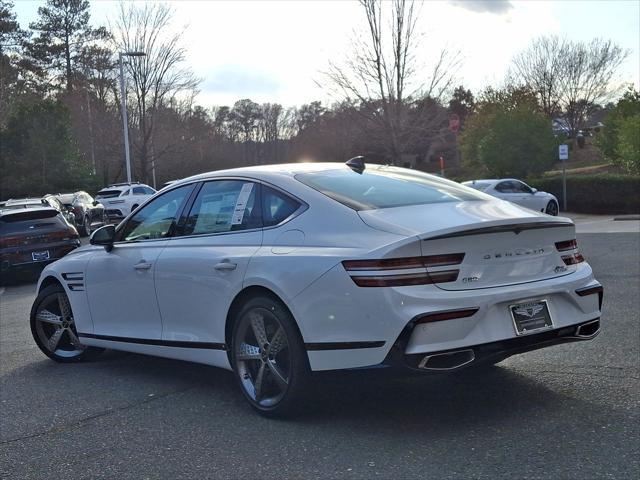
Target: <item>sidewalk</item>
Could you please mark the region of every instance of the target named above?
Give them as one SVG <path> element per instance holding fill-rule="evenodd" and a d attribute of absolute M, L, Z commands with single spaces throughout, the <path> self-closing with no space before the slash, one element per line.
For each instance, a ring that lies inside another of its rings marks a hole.
<path fill-rule="evenodd" d="M 623 233 L 627 232 L 636 233 L 640 233 L 640 220 L 631 220 L 617 221 L 613 218 L 625 217 L 616 215 L 596 215 L 564 212 L 560 212 L 559 216 L 564 216 L 572 219 L 576 225 L 576 233 Z"/>

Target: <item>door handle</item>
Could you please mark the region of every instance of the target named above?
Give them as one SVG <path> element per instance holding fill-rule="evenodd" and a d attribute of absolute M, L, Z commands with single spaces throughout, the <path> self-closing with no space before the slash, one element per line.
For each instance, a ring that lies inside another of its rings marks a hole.
<path fill-rule="evenodd" d="M 134 269 L 139 270 L 147 270 L 151 268 L 153 263 L 147 262 L 142 261 L 134 265 Z"/>
<path fill-rule="evenodd" d="M 229 261 L 224 261 L 219 263 L 214 266 L 215 269 L 221 271 L 231 271 L 236 269 L 237 265 L 236 263 L 228 262 Z"/>

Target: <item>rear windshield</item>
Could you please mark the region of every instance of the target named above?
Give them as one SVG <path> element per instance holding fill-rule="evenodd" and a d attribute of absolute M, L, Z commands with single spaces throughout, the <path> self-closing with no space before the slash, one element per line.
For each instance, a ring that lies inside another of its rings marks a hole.
<path fill-rule="evenodd" d="M 105 191 L 100 191 L 96 196 L 96 198 L 110 198 L 117 197 L 121 194 L 121 190 L 103 190 Z"/>
<path fill-rule="evenodd" d="M 71 205 L 74 199 L 75 195 L 76 194 L 62 194 L 64 195 L 59 195 L 57 198 L 64 204 L 68 206 L 69 205 Z"/>
<path fill-rule="evenodd" d="M 473 188 L 477 190 L 483 191 L 489 187 L 492 183 L 493 182 L 486 182 L 477 181 L 473 182 L 464 182 L 463 185 Z"/>
<path fill-rule="evenodd" d="M 295 176 L 297 180 L 337 201 L 357 210 L 369 210 L 414 205 L 479 200 L 484 200 L 490 197 L 453 182 L 420 172 L 392 167 L 367 168 L 361 175 L 348 169 L 299 174 Z"/>
<path fill-rule="evenodd" d="M 56 209 L 43 209 L 41 210 L 25 210 L 21 212 L 12 213 L 8 214 L 0 215 L 0 222 L 7 223 L 11 223 L 43 219 L 52 218 L 56 217 L 59 213 Z"/>

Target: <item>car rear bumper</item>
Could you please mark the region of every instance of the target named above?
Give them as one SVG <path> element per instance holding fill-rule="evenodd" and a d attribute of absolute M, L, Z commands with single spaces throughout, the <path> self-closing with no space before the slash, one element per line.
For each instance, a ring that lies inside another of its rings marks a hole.
<path fill-rule="evenodd" d="M 584 262 L 574 273 L 553 279 L 509 286 L 462 291 L 445 291 L 432 286 L 417 286 L 393 288 L 358 288 L 339 266 L 326 274 L 310 288 L 288 303 L 294 316 L 298 320 L 304 341 L 313 348 L 307 349 L 311 370 L 325 370 L 368 367 L 384 363 L 399 339 L 402 338 L 402 355 L 416 358 L 474 348 L 481 345 L 497 345 L 513 340 L 515 345 L 525 343 L 543 333 L 560 331 L 563 343 L 580 326 L 601 317 L 602 287 L 594 278 L 590 267 Z M 511 313 L 511 306 L 529 302 L 547 302 L 552 324 L 546 329 L 518 335 Z M 470 314 L 454 318 L 440 315 L 453 310 L 468 310 Z M 441 316 L 434 321 L 420 322 L 415 320 L 432 315 Z M 341 293 L 330 298 L 324 292 L 337 290 Z"/>
<path fill-rule="evenodd" d="M 67 242 L 63 243 L 50 244 L 30 245 L 28 247 L 4 249 L 0 253 L 0 270 L 5 271 L 15 268 L 27 268 L 31 266 L 48 264 L 63 257 L 80 246 L 80 241 L 74 241 L 71 243 Z M 34 260 L 33 252 L 48 252 L 48 257 L 38 260 Z"/>
<path fill-rule="evenodd" d="M 444 373 L 477 366 L 496 363 L 513 355 L 565 343 L 590 340 L 596 337 L 600 332 L 600 317 L 576 325 L 545 331 L 540 333 L 517 337 L 484 344 L 472 345 L 459 349 L 431 352 L 427 354 L 405 354 L 407 341 L 411 336 L 411 324 L 406 328 L 395 343 L 383 363 L 387 366 L 398 367 L 429 373 Z"/>

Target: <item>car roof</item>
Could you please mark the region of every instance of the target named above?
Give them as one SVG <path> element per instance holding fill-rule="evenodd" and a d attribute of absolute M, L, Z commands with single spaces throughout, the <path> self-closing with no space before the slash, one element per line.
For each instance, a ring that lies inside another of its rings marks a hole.
<path fill-rule="evenodd" d="M 9 199 L 5 202 L 3 202 L 7 205 L 24 204 L 40 204 L 42 203 L 42 199 L 38 197 L 29 197 L 31 198 Z"/>
<path fill-rule="evenodd" d="M 152 189 L 154 188 L 142 183 L 134 182 L 135 183 L 127 184 L 126 183 L 114 184 L 110 185 L 101 189 L 98 193 L 105 191 L 114 191 L 118 190 L 120 191 L 131 188 L 132 187 L 147 187 Z"/>
<path fill-rule="evenodd" d="M 219 177 L 230 176 L 247 177 L 266 180 L 271 179 L 287 177 L 291 178 L 296 175 L 302 173 L 320 172 L 334 170 L 351 170 L 348 166 L 341 162 L 301 162 L 295 163 L 255 166 L 243 167 L 221 170 L 206 172 L 182 179 L 178 180 L 171 184 L 172 187 L 185 183 Z M 384 168 L 386 165 L 372 164 L 366 164 L 366 168 L 375 169 Z"/>
<path fill-rule="evenodd" d="M 44 207 L 34 207 L 26 209 L 4 209 L 0 206 L 0 216 L 6 216 L 21 213 L 28 211 L 55 211 L 56 213 L 60 213 L 55 208 L 42 206 Z"/>

